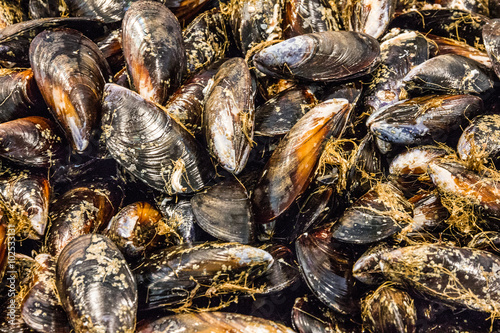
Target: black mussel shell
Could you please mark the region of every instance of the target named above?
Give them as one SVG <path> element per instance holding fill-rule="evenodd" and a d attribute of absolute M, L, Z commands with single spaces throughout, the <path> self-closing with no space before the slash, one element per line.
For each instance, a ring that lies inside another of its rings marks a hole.
<path fill-rule="evenodd" d="M 188 131 L 154 103 L 144 99 L 138 94 L 114 84 L 106 84 L 103 101 L 103 130 L 107 148 L 110 153 L 125 169 L 151 187 L 169 193 L 191 193 L 204 187 L 213 176 L 214 169 L 209 156 Z"/>
<path fill-rule="evenodd" d="M 468 127 L 464 129 L 457 145 L 457 153 L 461 159 L 470 162 L 484 162 L 491 159 L 496 162 L 500 154 L 500 115 L 494 114 L 490 115 L 480 115 L 473 119 Z"/>
<path fill-rule="evenodd" d="M 56 281 L 58 293 L 69 320 L 76 332 L 131 332 L 135 330 L 137 306 L 137 292 L 136 281 L 121 253 L 111 240 L 101 235 L 94 234 L 78 237 L 68 244 L 61 253 L 57 262 Z"/>
<path fill-rule="evenodd" d="M 481 64 L 488 69 L 492 68 L 492 61 L 486 52 L 472 46 L 471 46 L 464 42 L 453 39 L 438 36 L 431 34 L 427 34 L 426 37 L 432 39 L 437 45 L 440 55 L 449 54 L 455 54 L 463 56 L 471 59 L 476 61 Z"/>
<path fill-rule="evenodd" d="M 125 12 L 135 0 L 68 0 L 64 0 L 70 15 L 72 16 L 93 18 L 104 22 L 109 23 L 120 21 L 123 19 Z"/>
<path fill-rule="evenodd" d="M 285 2 L 285 14 L 284 33 L 287 39 L 289 38 L 304 34 L 328 31 L 336 31 L 340 30 L 340 21 L 335 3 L 323 0 L 294 0 Z"/>
<path fill-rule="evenodd" d="M 470 241 L 467 245 L 467 247 L 490 251 L 496 254 L 500 254 L 500 232 L 494 231 L 482 231 L 484 232 L 477 233 Z"/>
<path fill-rule="evenodd" d="M 421 192 L 408 200 L 414 206 L 413 213 L 413 218 L 411 223 L 402 229 L 401 235 L 405 236 L 409 233 L 432 231 L 440 228 L 445 229 L 447 225 L 444 222 L 450 215 L 449 211 L 442 204 L 440 194 L 436 191 L 421 191 Z"/>
<path fill-rule="evenodd" d="M 238 242 L 244 244 L 252 243 L 255 239 L 255 226 L 252 213 L 250 200 L 247 192 L 243 185 L 237 181 L 232 179 L 228 179 L 218 183 L 204 192 L 196 194 L 191 200 L 192 209 L 198 224 L 205 231 L 219 240 L 231 242 Z"/>
<path fill-rule="evenodd" d="M 51 0 L 29 0 L 29 15 L 32 20 L 51 17 L 51 18 L 60 16 L 60 2 Z"/>
<path fill-rule="evenodd" d="M 343 19 L 346 26 L 348 25 L 350 31 L 362 32 L 375 38 L 380 38 L 387 28 L 392 19 L 395 9 L 397 1 L 395 0 L 382 0 L 374 2 L 370 0 L 363 0 L 359 1 L 352 1 L 346 8 Z"/>
<path fill-rule="evenodd" d="M 353 32 L 337 31 L 339 32 L 328 32 L 314 33 L 298 36 L 268 47 L 256 54 L 253 58 L 254 63 L 257 69 L 265 74 L 277 77 L 302 79 L 316 81 L 336 81 L 361 76 L 371 71 L 377 63 L 377 59 L 380 52 L 380 47 L 377 40 L 365 34 Z"/>
<path fill-rule="evenodd" d="M 380 265 L 380 260 L 381 256 L 384 252 L 388 252 L 392 250 L 391 246 L 385 242 L 381 242 L 376 244 L 369 248 L 366 252 L 362 254 L 354 264 L 353 269 L 353 275 L 355 279 L 363 283 L 371 285 L 379 285 L 385 281 Z"/>
<path fill-rule="evenodd" d="M 199 226 L 194 214 L 190 200 L 180 200 L 177 202 L 172 202 L 167 199 L 165 199 L 158 204 L 159 208 L 163 215 L 166 228 L 165 230 L 159 230 L 159 234 L 165 234 L 167 238 L 172 240 L 175 244 L 192 243 L 199 242 L 203 240 L 206 240 L 205 233 Z"/>
<path fill-rule="evenodd" d="M 482 34 L 484 42 L 484 45 L 493 65 L 493 68 L 497 76 L 500 77 L 500 63 L 499 59 L 500 53 L 500 19 L 493 19 L 484 25 Z"/>

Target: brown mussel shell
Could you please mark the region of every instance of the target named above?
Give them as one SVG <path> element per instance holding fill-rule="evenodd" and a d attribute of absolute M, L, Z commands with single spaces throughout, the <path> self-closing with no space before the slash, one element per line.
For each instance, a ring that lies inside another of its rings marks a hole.
<path fill-rule="evenodd" d="M 207 144 L 210 151 L 224 169 L 235 174 L 241 173 L 249 157 L 253 136 L 255 112 L 254 100 L 255 92 L 253 88 L 251 74 L 243 58 L 231 58 L 221 65 L 210 86 L 210 90 L 207 97 L 203 114 L 202 126 L 204 130 Z"/>
<path fill-rule="evenodd" d="M 51 256 L 47 254 L 40 254 L 35 257 L 35 264 L 32 270 L 32 280 L 30 284 L 29 290 L 23 299 L 21 307 L 21 316 L 28 326 L 40 332 L 69 333 L 71 329 L 64 310 L 58 296 L 56 288 L 56 279 L 55 281 L 56 271 L 55 262 Z"/>
<path fill-rule="evenodd" d="M 440 196 L 437 191 L 421 191 L 421 192 L 408 200 L 414 206 L 413 213 L 413 218 L 411 223 L 405 227 L 403 229 L 401 233 L 404 236 L 410 233 L 430 231 L 440 228 L 444 228 L 448 225 L 443 222 L 450 216 L 449 211 L 442 205 Z"/>
<path fill-rule="evenodd" d="M 354 0 L 347 1 L 347 3 L 343 18 L 347 27 L 348 24 L 350 31 L 362 32 L 377 39 L 385 32 L 391 20 L 394 13 L 397 1 L 395 0 L 380 0 L 376 1 L 368 0 L 362 0 L 358 1 Z"/>
<path fill-rule="evenodd" d="M 123 256 L 114 243 L 104 236 L 100 235 L 85 235 L 75 239 L 67 245 L 61 253 L 57 262 L 56 277 L 57 288 L 60 298 L 69 320 L 76 332 L 121 332 L 126 333 L 134 331 L 136 322 L 137 302 L 137 291 L 136 282 Z"/>
<path fill-rule="evenodd" d="M 32 20 L 51 17 L 58 17 L 60 13 L 59 9 L 60 1 L 46 0 L 29 0 L 29 16 Z"/>
<path fill-rule="evenodd" d="M 312 33 L 291 38 L 277 44 L 268 47 L 256 54 L 253 58 L 254 63 L 257 69 L 267 75 L 282 78 L 300 79 L 316 81 L 335 81 L 353 78 L 366 74 L 372 70 L 376 64 L 380 51 L 380 47 L 378 41 L 372 37 L 361 33 L 341 31 L 329 32 Z"/>
<path fill-rule="evenodd" d="M 213 176 L 214 168 L 207 153 L 187 130 L 151 101 L 146 100 L 136 93 L 115 84 L 106 84 L 103 101 L 103 129 L 106 145 L 109 152 L 126 170 L 153 188 L 170 193 L 191 193 L 199 190 L 204 187 Z"/>
<path fill-rule="evenodd" d="M 110 73 L 109 67 L 97 45 L 78 31 L 69 29 L 61 29 L 52 31 L 44 31 L 33 40 L 30 47 L 30 60 L 38 86 L 51 112 L 63 127 L 75 150 L 80 153 L 88 147 L 92 132 L 97 126 L 101 108 L 100 102 L 104 86 Z"/>
<path fill-rule="evenodd" d="M 286 13 L 284 27 L 284 33 L 287 38 L 289 38 L 304 34 L 328 31 L 336 31 L 340 30 L 340 26 L 338 14 L 328 1 L 324 0 L 294 0 L 285 2 L 285 11 Z"/>
<path fill-rule="evenodd" d="M 126 13 L 122 23 L 122 39 L 123 51 L 127 64 L 128 72 L 135 91 L 145 98 L 162 105 L 167 99 L 180 85 L 182 79 L 186 72 L 186 57 L 180 24 L 170 10 L 161 3 L 152 1 L 139 1 L 133 3 Z"/>
<path fill-rule="evenodd" d="M 499 60 L 500 52 L 500 19 L 492 19 L 483 26 L 482 34 L 486 51 L 490 58 L 493 65 L 493 68 L 497 76 L 500 77 L 500 58 Z"/>
<path fill-rule="evenodd" d="M 346 99 L 332 99 L 316 106 L 307 113 L 295 124 L 287 135 L 280 143 L 274 152 L 263 171 L 253 193 L 252 199 L 256 223 L 266 223 L 273 220 L 285 211 L 301 193 L 305 191 L 314 173 L 315 167 L 320 157 L 327 138 L 340 136 L 343 130 L 350 111 L 350 105 Z"/>
<path fill-rule="evenodd" d="M 241 183 L 233 179 L 229 179 L 218 183 L 204 192 L 196 194 L 191 200 L 192 209 L 198 224 L 201 228 L 211 235 L 222 241 L 237 242 L 244 244 L 252 243 L 255 239 L 255 226 L 251 209 L 251 203 L 246 190 Z"/>
<path fill-rule="evenodd" d="M 11 62 L 19 66 L 30 66 L 29 51 L 30 45 L 35 36 L 47 29 L 64 28 L 69 28 L 81 31 L 84 35 L 93 40 L 103 37 L 108 33 L 108 29 L 103 22 L 97 20 L 86 18 L 56 17 L 25 21 L 11 25 L 0 31 L 0 60 Z"/>
<path fill-rule="evenodd" d="M 427 34 L 426 37 L 429 38 L 436 43 L 439 51 L 439 55 L 450 54 L 454 54 L 461 55 L 476 61 L 482 65 L 487 68 L 492 68 L 492 61 L 486 52 L 478 49 L 469 45 L 464 42 L 453 39 L 438 36 L 430 34 Z"/>
<path fill-rule="evenodd" d="M 30 117 L 22 118 L 13 120 L 0 124 L 0 156 L 8 159 L 16 163 L 33 167 L 49 167 L 65 156 L 65 148 L 57 125 L 48 119 L 36 116 Z"/>
<path fill-rule="evenodd" d="M 136 202 L 125 207 L 116 214 L 109 222 L 104 232 L 107 237 L 112 240 L 124 255 L 128 258 L 137 258 L 144 254 L 147 250 L 154 248 L 157 242 L 157 237 L 158 224 L 162 217 L 161 213 L 147 202 Z"/>
<path fill-rule="evenodd" d="M 142 261 L 135 272 L 139 289 L 140 303 L 144 309 L 152 309 L 165 307 L 170 308 L 189 305 L 193 299 L 203 296 L 211 297 L 226 293 L 252 291 L 252 283 L 255 278 L 263 274 L 271 267 L 273 260 L 272 256 L 265 251 L 251 246 L 232 243 L 207 242 L 202 244 L 183 244 L 156 251 Z"/>
<path fill-rule="evenodd" d="M 265 319 L 235 313 L 213 312 L 203 312 L 199 313 L 194 313 L 180 314 L 164 317 L 151 322 L 143 322 L 138 324 L 137 333 L 165 333 L 175 331 L 195 332 L 225 333 L 229 332 L 240 333 L 253 333 L 257 332 L 268 333 L 294 333 L 294 331 L 281 324 L 276 323 Z"/>

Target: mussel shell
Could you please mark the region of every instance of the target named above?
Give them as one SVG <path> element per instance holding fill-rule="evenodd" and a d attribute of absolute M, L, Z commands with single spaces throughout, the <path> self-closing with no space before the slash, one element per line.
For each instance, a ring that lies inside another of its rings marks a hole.
<path fill-rule="evenodd" d="M 371 294 L 366 297 L 362 302 L 362 309 L 363 327 L 365 327 L 371 332 L 400 332 L 415 333 L 417 322 L 417 311 L 412 297 L 406 292 L 384 284 Z"/>
<path fill-rule="evenodd" d="M 137 258 L 144 254 L 147 250 L 154 248 L 157 242 L 157 237 L 158 224 L 162 217 L 161 213 L 153 207 L 148 202 L 136 202 L 125 207 L 116 214 L 109 222 L 104 232 L 107 237 L 112 240 L 124 255 L 128 258 Z"/>
<path fill-rule="evenodd" d="M 65 148 L 63 144 L 59 129 L 53 122 L 48 119 L 36 116 L 29 117 L 17 119 L 6 122 L 0 124 L 0 156 L 9 159 L 16 163 L 34 167 L 49 167 L 65 156 Z"/>
<path fill-rule="evenodd" d="M 124 57 L 122 50 L 122 29 L 115 29 L 108 34 L 104 39 L 96 43 L 103 55 L 106 60 L 112 69 L 113 73 L 119 70 L 125 66 L 125 62 Z"/>
<path fill-rule="evenodd" d="M 294 37 L 266 48 L 256 54 L 253 58 L 254 63 L 257 69 L 265 74 L 277 77 L 302 79 L 316 81 L 329 81 L 349 79 L 364 75 L 371 71 L 377 63 L 380 50 L 378 41 L 372 37 L 361 33 L 340 31 L 330 32 L 313 33 Z"/>
<path fill-rule="evenodd" d="M 47 0 L 29 0 L 29 15 L 32 20 L 50 17 L 56 17 L 60 16 L 59 9 L 60 4 L 59 1 Z"/>
<path fill-rule="evenodd" d="M 37 83 L 44 98 L 52 113 L 62 126 L 77 152 L 82 152 L 88 147 L 92 132 L 98 123 L 101 108 L 100 101 L 102 96 L 104 85 L 108 79 L 110 72 L 109 66 L 95 43 L 77 31 L 69 29 L 62 29 L 51 31 L 44 31 L 33 40 L 30 47 L 30 60 Z"/>
<path fill-rule="evenodd" d="M 428 95 L 430 96 L 418 97 L 405 101 L 400 102 L 386 108 L 380 109 L 369 117 L 367 121 L 367 125 L 372 133 L 382 140 L 395 144 L 403 145 L 418 144 L 433 144 L 435 141 L 442 142 L 447 139 L 448 135 L 459 128 L 465 122 L 477 114 L 482 110 L 483 104 L 482 99 L 476 96 L 468 95 Z"/>
<path fill-rule="evenodd" d="M 500 77 L 500 63 L 499 59 L 500 53 L 500 19 L 492 19 L 484 25 L 482 34 L 484 42 L 485 47 L 493 65 L 493 68 L 497 76 Z"/>
<path fill-rule="evenodd" d="M 86 17 L 96 19 L 108 23 L 119 21 L 123 19 L 125 12 L 135 0 L 87 0 L 83 1 L 79 0 L 64 0 L 65 3 L 71 16 Z"/>
<path fill-rule="evenodd" d="M 21 307 L 21 315 L 24 321 L 32 328 L 41 332 L 50 332 L 59 333 L 70 332 L 70 327 L 64 310 L 57 294 L 55 276 L 56 272 L 55 262 L 51 256 L 47 254 L 40 254 L 35 257 L 35 264 L 32 271 L 33 277 L 28 291 L 23 299 Z"/>
<path fill-rule="evenodd" d="M 170 229 L 174 231 L 174 235 L 172 235 L 174 239 L 178 244 L 183 243 L 191 243 L 203 241 L 202 229 L 198 226 L 196 218 L 195 218 L 190 200 L 180 200 L 176 203 L 170 202 L 167 200 L 163 200 L 158 206 L 165 219 L 165 223 L 168 227 Z M 172 232 L 167 229 L 168 234 Z"/>
<path fill-rule="evenodd" d="M 478 49 L 469 45 L 464 42 L 453 39 L 438 36 L 430 34 L 427 34 L 426 37 L 432 39 L 437 45 L 440 55 L 449 54 L 455 54 L 467 57 L 478 62 L 487 68 L 492 68 L 492 61 L 486 52 Z"/>
<path fill-rule="evenodd" d="M 55 257 L 65 248 L 68 243 L 82 235 L 88 234 L 103 229 L 119 208 L 122 198 L 122 194 L 120 190 L 112 181 L 108 182 L 98 182 L 85 186 L 75 187 L 63 194 L 51 203 L 51 210 L 49 216 L 51 224 L 46 241 L 49 253 Z"/>
<path fill-rule="evenodd" d="M 253 193 L 252 200 L 256 222 L 265 223 L 273 220 L 285 211 L 301 193 L 305 191 L 313 175 L 315 166 L 320 157 L 327 138 L 331 136 L 336 137 L 342 133 L 350 111 L 350 105 L 346 99 L 333 99 L 317 105 L 302 117 L 292 128 L 288 134 L 279 144 L 264 169 Z"/>
<path fill-rule="evenodd" d="M 430 59 L 412 69 L 403 79 L 404 85 L 404 89 L 413 94 L 420 94 L 424 92 L 430 92 L 452 94 L 474 94 L 479 95 L 487 92 L 493 88 L 494 82 L 480 64 L 473 60 L 459 55 L 451 54 L 445 54 Z"/>
<path fill-rule="evenodd" d="M 352 31 L 361 32 L 378 39 L 385 31 L 391 20 L 395 10 L 397 0 L 381 0 L 377 1 L 367 0 L 362 0 L 360 1 L 351 1 L 344 15 L 345 25 L 349 24 L 349 30 Z"/>
<path fill-rule="evenodd" d="M 106 84 L 103 102 L 103 129 L 107 148 L 111 155 L 129 172 L 153 188 L 170 193 L 191 193 L 204 187 L 213 176 L 214 171 L 208 155 L 189 132 L 155 104 L 144 99 L 139 95 L 127 89 L 114 84 Z"/>
<path fill-rule="evenodd" d="M 179 306 L 196 297 L 205 296 L 214 296 L 239 290 L 234 286 L 241 286 L 240 290 L 251 289 L 252 281 L 267 271 L 273 263 L 273 257 L 265 251 L 249 246 L 236 243 L 227 243 L 209 242 L 201 244 L 183 244 L 156 251 L 142 261 L 135 272 L 139 289 L 140 303 L 144 309 L 152 309 L 164 307 L 174 307 Z M 211 293 L 205 293 L 211 287 Z M 228 289 L 223 288 L 226 284 Z"/>
<path fill-rule="evenodd" d="M 251 74 L 244 59 L 235 57 L 228 60 L 221 66 L 215 76 L 206 100 L 202 123 L 208 148 L 223 168 L 230 172 L 237 174 L 243 170 L 249 157 L 253 136 L 255 112 L 254 100 L 255 92 L 253 87 Z"/>
<path fill-rule="evenodd" d="M 1 103 L 0 118 L 0 122 L 4 122 L 16 119 L 30 116 L 41 115 L 40 105 L 43 105 L 43 99 L 33 76 L 33 73 L 31 69 L 2 69 L 0 72 L 0 99 Z"/>
<path fill-rule="evenodd" d="M 19 66 L 30 66 L 29 51 L 30 45 L 35 36 L 47 29 L 63 28 L 64 27 L 79 30 L 86 36 L 94 40 L 105 36 L 108 32 L 108 28 L 100 21 L 88 18 L 52 17 L 54 18 L 48 18 L 26 21 L 11 25 L 0 31 L 0 60 L 11 62 Z"/>
<path fill-rule="evenodd" d="M 134 330 L 136 322 L 137 300 L 137 291 L 136 282 L 123 256 L 113 242 L 101 235 L 85 235 L 75 239 L 65 247 L 61 253 L 57 262 L 56 277 L 57 288 L 61 301 L 71 323 L 76 332 L 130 332 Z"/>
<path fill-rule="evenodd" d="M 324 0 L 294 0 L 285 2 L 285 13 L 286 11 L 284 33 L 287 38 L 289 38 L 304 34 L 328 31 L 336 31 L 340 30 L 340 24 L 338 14 L 328 1 Z"/>
<path fill-rule="evenodd" d="M 228 49 L 230 44 L 228 35 L 230 27 L 227 25 L 225 17 L 217 8 L 204 12 L 197 16 L 186 28 L 183 32 L 183 38 L 186 51 L 187 63 L 187 74 L 190 75 L 224 57 Z"/>
<path fill-rule="evenodd" d="M 500 115 L 494 114 L 492 115 L 481 115 L 473 119 L 468 127 L 464 129 L 457 146 L 457 153 L 462 160 L 480 162 L 491 159 L 496 161 L 500 153 Z"/>
<path fill-rule="evenodd" d="M 27 171 L 16 171 L 7 172 L 0 177 L 0 197 L 1 204 L 6 213 L 9 217 L 9 223 L 16 223 L 16 231 L 24 237 L 28 237 L 34 239 L 40 239 L 45 233 L 48 221 L 49 205 L 49 201 L 51 194 L 51 188 L 48 179 L 41 175 Z"/>
<path fill-rule="evenodd" d="M 313 92 L 305 86 L 296 86 L 280 92 L 260 106 L 255 111 L 255 134 L 263 136 L 272 136 L 283 135 L 289 132 L 290 130 L 301 117 L 317 104 L 317 100 Z"/>
<path fill-rule="evenodd" d="M 348 208 L 333 227 L 332 234 L 333 238 L 347 243 L 364 244 L 373 243 L 389 237 L 398 232 L 407 224 L 411 222 L 412 218 L 412 206 L 398 189 L 390 183 L 381 183 L 361 197 Z"/>
<path fill-rule="evenodd" d="M 199 312 L 201 313 L 179 314 L 160 318 L 154 321 L 139 323 L 137 333 L 162 333 L 174 331 L 197 332 L 205 332 L 218 333 L 233 332 L 250 333 L 254 332 L 271 333 L 294 333 L 294 331 L 281 324 L 276 323 L 265 319 L 235 313 L 213 312 Z"/>
<path fill-rule="evenodd" d="M 314 296 L 308 295 L 296 299 L 292 309 L 292 322 L 295 329 L 300 333 L 323 333 L 327 332 L 360 333 L 361 331 L 359 324 L 355 323 L 353 318 L 341 315 L 324 306 Z"/>
<path fill-rule="evenodd" d="M 500 258 L 488 252 L 480 250 L 440 245 L 425 244 L 405 247 L 388 252 L 382 254 L 380 264 L 384 275 L 393 281 L 407 284 L 429 298 L 436 299 L 445 303 L 463 306 L 473 310 L 485 312 L 495 312 L 500 302 L 500 280 L 498 274 L 498 267 L 500 267 Z"/>
<path fill-rule="evenodd" d="M 246 190 L 237 180 L 229 179 L 218 183 L 204 192 L 198 193 L 191 199 L 192 208 L 198 224 L 201 228 L 211 235 L 222 241 L 235 242 L 246 244 L 253 242 L 255 239 L 255 226 L 251 209 L 251 203 Z"/>
<path fill-rule="evenodd" d="M 422 192 L 409 199 L 409 202 L 414 205 L 413 214 L 413 221 L 402 230 L 402 234 L 418 232 L 432 231 L 440 227 L 445 228 L 447 225 L 443 222 L 451 215 L 441 202 L 441 198 L 436 190 L 431 192 Z"/>
<path fill-rule="evenodd" d="M 137 92 L 146 99 L 149 99 L 159 104 L 163 104 L 167 99 L 180 85 L 182 79 L 186 72 L 186 57 L 180 24 L 170 10 L 161 3 L 152 1 L 139 1 L 133 3 L 126 13 L 122 23 L 122 39 L 123 51 L 132 85 Z"/>
<path fill-rule="evenodd" d="M 496 254 L 500 254 L 500 232 L 492 231 L 486 231 L 475 234 L 466 247 L 479 249 L 488 251 L 492 252 Z"/>
<path fill-rule="evenodd" d="M 323 303 L 332 309 L 343 314 L 352 314 L 359 311 L 359 305 L 358 300 L 355 294 L 354 284 L 354 279 L 352 275 L 352 264 L 353 266 L 352 254 L 349 248 L 337 242 L 332 238 L 331 225 L 326 225 L 304 234 L 295 241 L 295 248 L 298 262 L 302 276 L 315 296 Z"/>
<path fill-rule="evenodd" d="M 369 248 L 366 252 L 362 254 L 354 264 L 352 269 L 354 278 L 359 281 L 366 284 L 373 285 L 378 285 L 382 284 L 385 280 L 380 265 L 380 260 L 381 256 L 384 252 L 388 252 L 392 250 L 391 246 L 383 242 L 381 242 L 376 244 Z"/>

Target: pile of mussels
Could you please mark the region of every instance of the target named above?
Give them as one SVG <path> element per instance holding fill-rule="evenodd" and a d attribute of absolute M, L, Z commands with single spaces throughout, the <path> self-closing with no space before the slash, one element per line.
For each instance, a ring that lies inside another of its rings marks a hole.
<path fill-rule="evenodd" d="M 500 332 L 500 170 L 500 18 L 499 0 L 223 0 L 143 1 L 121 0 L 0 0 L 0 268 L 0 332 L 294 332 L 361 332 Z"/>

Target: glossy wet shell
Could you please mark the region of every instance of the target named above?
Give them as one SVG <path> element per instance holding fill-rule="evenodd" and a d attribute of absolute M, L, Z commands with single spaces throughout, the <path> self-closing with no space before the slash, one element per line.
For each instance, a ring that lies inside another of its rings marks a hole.
<path fill-rule="evenodd" d="M 107 148 L 111 155 L 131 173 L 153 188 L 170 193 L 191 193 L 204 187 L 213 175 L 213 167 L 207 153 L 187 130 L 175 121 L 165 112 L 153 103 L 144 99 L 139 95 L 127 89 L 114 84 L 106 84 L 103 102 L 103 129 Z"/>
<path fill-rule="evenodd" d="M 473 119 L 469 126 L 463 130 L 457 146 L 457 151 L 461 159 L 467 161 L 480 161 L 486 159 L 496 159 L 500 151 L 500 115 L 492 114 L 494 115 L 481 115 Z"/>
<path fill-rule="evenodd" d="M 336 32 L 328 32 L 314 33 L 298 36 L 268 47 L 256 54 L 253 59 L 257 69 L 265 74 L 277 77 L 301 79 L 316 81 L 331 81 L 357 77 L 367 73 L 376 65 L 380 50 L 379 43 L 373 38 L 362 33 L 340 31 Z"/>
<path fill-rule="evenodd" d="M 123 19 L 125 12 L 135 0 L 84 0 L 86 1 L 78 0 L 64 0 L 64 1 L 68 8 L 70 15 L 73 16 L 87 17 L 97 19 L 107 23 L 119 21 Z"/>
<path fill-rule="evenodd" d="M 245 166 L 249 157 L 253 136 L 255 114 L 254 109 L 254 93 L 251 74 L 243 58 L 232 58 L 224 63 L 219 69 L 213 80 L 210 91 L 206 100 L 202 124 L 207 144 L 210 151 L 224 169 L 235 174 L 240 173 Z"/>
<path fill-rule="evenodd" d="M 483 33 L 482 33 L 486 50 L 492 62 L 494 70 L 497 76 L 500 76 L 500 23 L 500 19 L 494 19 L 487 22 L 483 28 Z"/>
<path fill-rule="evenodd" d="M 295 0 L 293 1 L 286 1 L 285 14 L 286 12 L 284 33 L 287 38 L 289 38 L 304 34 L 328 31 L 338 31 L 340 28 L 338 13 L 331 7 L 328 1 L 322 0 Z"/>
<path fill-rule="evenodd" d="M 180 314 L 161 318 L 149 323 L 144 323 L 138 327 L 137 333 L 165 333 L 173 331 L 195 331 L 199 333 L 224 333 L 228 332 L 241 333 L 293 333 L 294 331 L 281 324 L 276 323 L 265 319 L 235 313 L 213 312 L 203 312 L 195 314 Z"/>
<path fill-rule="evenodd" d="M 62 126 L 77 152 L 82 152 L 88 147 L 92 132 L 97 126 L 101 108 L 100 102 L 104 86 L 110 72 L 109 67 L 97 45 L 77 31 L 68 29 L 62 29 L 53 31 L 44 31 L 33 40 L 30 47 L 30 60 L 35 78 L 43 97 L 54 116 Z"/>
<path fill-rule="evenodd" d="M 349 25 L 349 30 L 359 32 L 365 33 L 375 38 L 381 37 L 392 19 L 396 5 L 397 0 L 380 0 L 376 1 L 372 0 L 362 0 L 360 1 L 348 1 L 347 9 L 344 16 L 345 25 Z"/>
<path fill-rule="evenodd" d="M 130 9 L 126 13 L 122 23 L 122 46 L 132 84 L 135 90 L 142 96 L 159 104 L 163 104 L 167 99 L 180 85 L 186 70 L 186 57 L 180 24 L 170 10 L 159 2 L 147 1 L 139 1 L 132 4 Z"/>
<path fill-rule="evenodd" d="M 136 282 L 123 256 L 113 242 L 101 235 L 84 235 L 70 242 L 61 253 L 57 262 L 56 277 L 57 288 L 61 301 L 71 323 L 76 332 L 125 332 L 130 333 L 134 331 L 136 322 L 137 300 L 137 293 Z"/>

